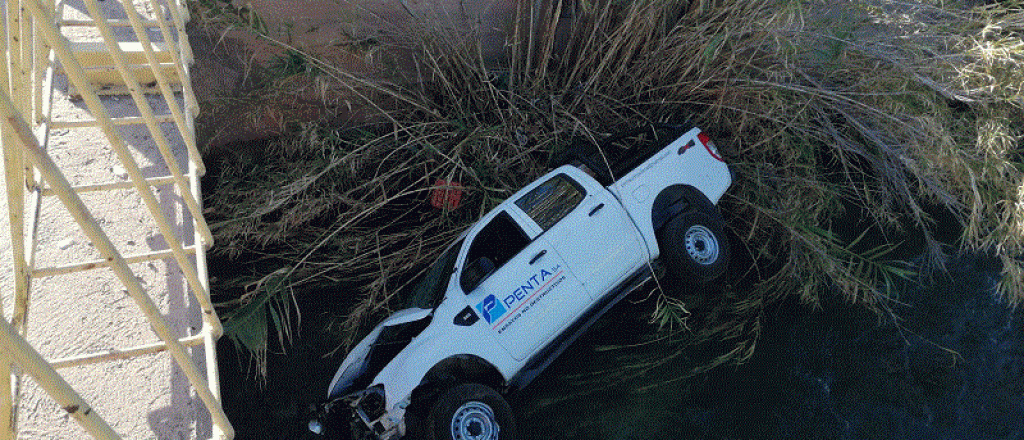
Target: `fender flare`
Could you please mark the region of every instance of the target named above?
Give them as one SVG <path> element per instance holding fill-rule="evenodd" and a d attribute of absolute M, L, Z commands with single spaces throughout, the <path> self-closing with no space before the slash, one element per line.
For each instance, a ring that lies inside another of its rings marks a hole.
<path fill-rule="evenodd" d="M 428 370 L 419 384 L 413 391 L 412 398 L 413 402 L 428 400 L 435 394 L 448 387 L 467 382 L 482 384 L 498 390 L 504 389 L 507 382 L 505 378 L 495 366 L 481 357 L 470 354 L 459 354 L 443 359 Z"/>
<path fill-rule="evenodd" d="M 653 205 L 651 215 L 653 228 L 655 232 L 659 231 L 669 220 L 683 212 L 694 210 L 704 211 L 714 216 L 719 216 L 716 206 L 698 189 L 689 185 L 678 184 L 667 187 L 658 194 Z"/>

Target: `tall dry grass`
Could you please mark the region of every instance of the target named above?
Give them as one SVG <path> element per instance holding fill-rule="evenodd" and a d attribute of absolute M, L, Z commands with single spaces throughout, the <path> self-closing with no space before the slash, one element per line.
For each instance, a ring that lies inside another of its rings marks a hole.
<path fill-rule="evenodd" d="M 374 112 L 377 123 L 357 129 L 306 125 L 273 142 L 246 162 L 224 166 L 207 201 L 222 254 L 264 254 L 280 267 L 230 283 L 250 286 L 227 315 L 229 326 L 244 334 L 248 327 L 284 326 L 294 288 L 340 284 L 353 307 L 338 322 L 349 340 L 401 302 L 394 294 L 464 227 L 546 169 L 550 157 L 564 151 L 573 140 L 596 140 L 617 130 L 653 122 L 693 121 L 713 136 L 737 176 L 721 205 L 730 232 L 747 252 L 719 292 L 704 300 L 699 319 L 692 319 L 680 342 L 725 341 L 733 348 L 704 367 L 748 357 L 754 349 L 766 308 L 794 295 L 812 306 L 831 295 L 889 314 L 899 313 L 898 284 L 942 268 L 945 254 L 962 249 L 995 253 L 1005 266 L 997 294 L 1014 306 L 1024 299 L 1024 169 L 1021 164 L 1021 132 L 1024 121 L 1024 14 L 1018 1 L 971 7 L 957 3 L 866 1 L 841 3 L 792 0 L 712 1 L 622 0 L 556 0 L 520 3 L 510 35 L 508 64 L 494 66 L 485 61 L 470 29 L 444 29 L 423 21 L 421 30 L 393 43 L 404 58 L 393 65 L 415 59 L 415 74 L 357 77 L 310 56 L 303 60 L 316 68 L 310 80 Z M 433 210 L 425 201 L 435 179 L 459 180 L 468 190 L 462 207 L 452 211 Z M 685 319 L 679 299 L 661 296 L 654 320 L 664 323 Z M 264 308 L 274 297 L 278 308 Z"/>

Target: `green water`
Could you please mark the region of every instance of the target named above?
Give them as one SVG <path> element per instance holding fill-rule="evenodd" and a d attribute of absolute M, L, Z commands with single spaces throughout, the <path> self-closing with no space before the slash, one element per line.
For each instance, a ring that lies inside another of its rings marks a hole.
<path fill-rule="evenodd" d="M 795 304 L 779 304 L 764 316 L 765 332 L 752 359 L 746 365 L 721 367 L 691 376 L 692 368 L 724 352 L 727 346 L 682 347 L 669 341 L 649 342 L 656 333 L 647 320 L 652 304 L 629 297 L 613 309 L 530 386 L 509 398 L 517 413 L 521 439 L 724 439 L 729 438 L 792 439 L 1024 439 L 1024 325 L 1020 315 L 994 299 L 991 293 L 999 266 L 980 256 L 954 259 L 949 276 L 939 276 L 930 286 L 910 285 L 903 288 L 900 325 L 845 304 L 826 304 L 818 311 Z M 220 355 L 225 406 L 242 440 L 303 438 L 309 405 L 325 397 L 327 385 L 344 354 L 323 357 L 337 345 L 321 329 L 337 311 L 323 309 L 332 302 L 310 296 L 303 314 L 303 333 L 284 353 L 270 354 L 267 381 L 262 385 L 240 367 L 229 344 L 222 343 Z"/>

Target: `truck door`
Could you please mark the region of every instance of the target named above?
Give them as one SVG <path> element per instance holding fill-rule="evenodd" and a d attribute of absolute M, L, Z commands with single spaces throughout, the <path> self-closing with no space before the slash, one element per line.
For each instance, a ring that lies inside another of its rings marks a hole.
<path fill-rule="evenodd" d="M 470 237 L 471 242 L 464 258 L 459 282 L 469 304 L 481 317 L 497 340 L 516 360 L 524 360 L 542 344 L 561 331 L 575 315 L 574 311 L 585 308 L 589 302 L 588 295 L 558 255 L 544 239 L 532 239 L 507 211 L 501 211 L 484 225 L 475 236 Z"/>
<path fill-rule="evenodd" d="M 639 232 L 625 210 L 612 194 L 594 180 L 579 172 L 575 179 L 567 173 L 558 174 L 536 187 L 514 203 L 544 231 L 541 236 L 553 246 L 595 301 L 636 270 L 647 261 L 647 251 Z"/>

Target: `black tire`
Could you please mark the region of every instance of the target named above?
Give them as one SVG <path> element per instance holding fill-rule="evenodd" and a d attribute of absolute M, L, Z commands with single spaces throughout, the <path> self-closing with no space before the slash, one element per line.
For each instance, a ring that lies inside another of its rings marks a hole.
<path fill-rule="evenodd" d="M 728 240 L 724 233 L 723 221 L 716 215 L 700 210 L 693 210 L 679 215 L 670 220 L 661 230 L 658 237 L 661 256 L 669 277 L 681 281 L 691 281 L 695 284 L 704 284 L 721 276 L 727 269 L 730 254 Z"/>
<path fill-rule="evenodd" d="M 572 136 L 563 147 L 557 149 L 557 151 L 551 154 L 548 160 L 548 167 L 553 168 L 579 161 L 588 154 L 595 149 L 594 144 L 587 138 L 583 136 Z"/>
<path fill-rule="evenodd" d="M 455 386 L 441 393 L 431 408 L 423 430 L 426 440 L 513 440 L 515 436 L 515 426 L 511 408 L 505 399 L 492 388 L 479 384 L 468 383 Z"/>

